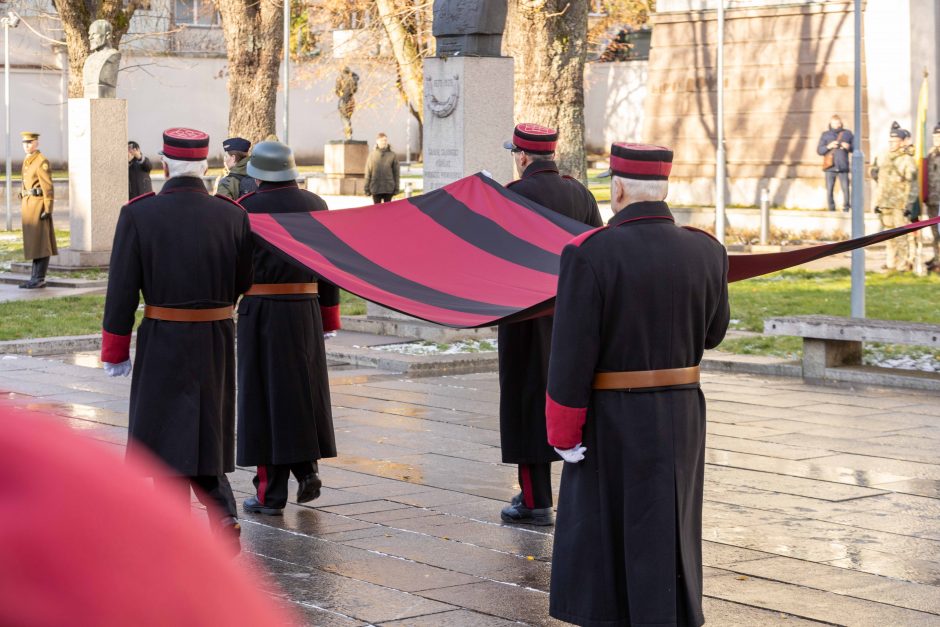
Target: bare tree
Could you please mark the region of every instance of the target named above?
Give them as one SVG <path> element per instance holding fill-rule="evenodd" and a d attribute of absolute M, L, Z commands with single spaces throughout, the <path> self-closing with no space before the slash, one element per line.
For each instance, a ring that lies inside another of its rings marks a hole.
<path fill-rule="evenodd" d="M 431 8 L 432 2 L 420 2 L 418 6 L 406 0 L 376 0 L 376 5 L 394 56 L 398 77 L 398 87 L 412 114 L 420 124 L 423 123 L 423 76 L 422 59 L 424 55 L 422 48 L 419 16 L 423 11 L 426 15 Z"/>
<path fill-rule="evenodd" d="M 228 65 L 229 120 L 228 129 L 230 135 L 245 137 L 254 143 L 275 132 L 276 122 L 276 99 L 279 82 L 279 68 L 283 47 L 283 2 L 288 0 L 216 0 L 221 17 L 221 23 L 225 40 Z"/>
<path fill-rule="evenodd" d="M 557 159 L 561 172 L 586 181 L 586 166 L 584 144 L 584 66 L 586 57 L 588 2 L 574 0 L 509 0 L 506 35 L 506 47 L 515 60 L 515 88 L 514 109 L 516 119 L 550 126 L 559 130 Z"/>
<path fill-rule="evenodd" d="M 113 45 L 119 48 L 119 43 L 128 30 L 134 13 L 139 8 L 149 8 L 150 0 L 53 0 L 53 4 L 62 22 L 69 62 L 69 73 L 68 96 L 74 98 L 79 98 L 83 95 L 82 72 L 84 63 L 89 53 L 88 28 L 93 21 L 103 19 L 109 22 L 113 29 Z"/>

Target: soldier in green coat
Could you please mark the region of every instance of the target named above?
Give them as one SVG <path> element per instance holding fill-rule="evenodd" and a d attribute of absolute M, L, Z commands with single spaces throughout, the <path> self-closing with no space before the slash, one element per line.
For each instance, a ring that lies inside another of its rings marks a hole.
<path fill-rule="evenodd" d="M 873 164 L 871 175 L 878 182 L 878 190 L 875 199 L 875 211 L 879 214 L 883 228 L 887 229 L 899 227 L 911 222 L 911 209 L 917 198 L 917 169 L 915 161 L 904 145 L 904 131 L 895 124 L 891 131 L 888 150 L 877 158 Z M 887 255 L 885 267 L 888 270 L 907 271 L 912 269 L 909 241 L 906 236 L 891 239 L 886 242 Z"/>
<path fill-rule="evenodd" d="M 217 180 L 215 194 L 236 201 L 243 196 L 257 189 L 257 184 L 254 178 L 248 176 L 247 169 L 251 144 L 248 140 L 238 137 L 234 137 L 225 140 L 222 145 L 226 155 L 224 160 L 225 174 Z"/>

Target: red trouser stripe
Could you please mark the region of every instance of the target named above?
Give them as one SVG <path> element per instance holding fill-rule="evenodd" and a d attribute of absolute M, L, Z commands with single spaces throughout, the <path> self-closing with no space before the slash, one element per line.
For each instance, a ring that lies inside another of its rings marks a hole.
<path fill-rule="evenodd" d="M 532 509 L 534 508 L 534 497 L 530 469 L 528 465 L 519 465 L 519 470 L 520 480 L 523 497 L 523 503 L 527 508 Z"/>
<path fill-rule="evenodd" d="M 268 487 L 268 481 L 267 470 L 265 466 L 257 466 L 257 472 L 259 480 L 258 491 L 257 497 L 260 504 L 264 506 L 265 502 L 266 491 Z"/>

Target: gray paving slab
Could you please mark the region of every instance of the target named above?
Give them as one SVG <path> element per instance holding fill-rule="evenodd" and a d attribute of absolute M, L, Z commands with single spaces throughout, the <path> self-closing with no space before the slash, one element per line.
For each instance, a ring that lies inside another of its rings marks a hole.
<path fill-rule="evenodd" d="M 706 572 L 704 608 L 709 625 L 940 625 L 940 458 L 936 454 L 940 430 L 940 397 L 927 393 L 867 388 L 825 388 L 790 379 L 706 373 L 704 389 L 709 402 L 703 555 Z M 331 374 L 340 457 L 320 462 L 325 487 L 319 500 L 304 505 L 288 504 L 283 517 L 244 515 L 245 548 L 272 576 L 280 595 L 293 605 L 303 625 L 437 625 L 500 626 L 510 624 L 554 625 L 547 615 L 552 529 L 517 528 L 501 524 L 498 511 L 518 489 L 515 468 L 501 463 L 498 445 L 498 383 L 493 373 L 409 379 L 388 372 L 336 368 Z M 0 358 L 0 390 L 9 402 L 55 415 L 75 429 L 120 451 L 126 441 L 128 379 L 106 379 L 93 353 L 53 358 Z M 253 469 L 239 469 L 230 476 L 239 501 L 251 494 Z M 193 520 L 204 524 L 200 508 Z"/>

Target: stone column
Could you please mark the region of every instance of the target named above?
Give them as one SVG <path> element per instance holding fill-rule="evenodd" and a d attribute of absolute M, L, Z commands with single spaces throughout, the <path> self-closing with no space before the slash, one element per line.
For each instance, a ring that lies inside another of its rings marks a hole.
<path fill-rule="evenodd" d="M 109 262 L 115 227 L 120 209 L 128 200 L 127 132 L 127 100 L 108 98 L 94 99 L 74 98 L 68 101 L 69 129 L 68 158 L 69 176 L 69 203 L 71 236 L 70 247 L 62 250 L 51 261 L 53 265 L 69 267 L 106 267 Z"/>
<path fill-rule="evenodd" d="M 511 137 L 513 126 L 513 59 L 505 57 L 458 57 L 426 58 L 424 62 L 424 127 L 423 131 L 424 193 L 435 190 L 461 178 L 482 170 L 490 172 L 496 181 L 504 184 L 512 180 L 513 172 L 512 157 L 501 145 Z"/>

